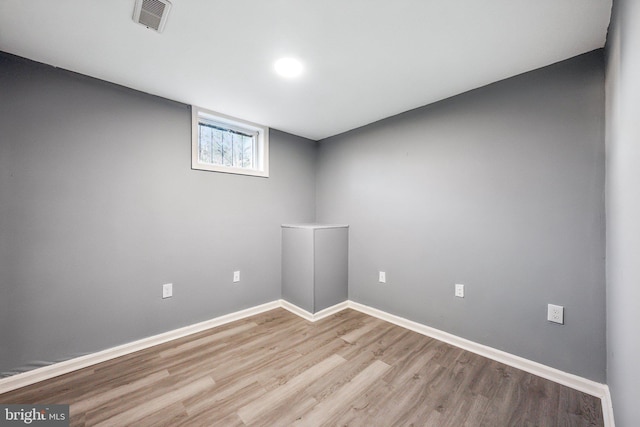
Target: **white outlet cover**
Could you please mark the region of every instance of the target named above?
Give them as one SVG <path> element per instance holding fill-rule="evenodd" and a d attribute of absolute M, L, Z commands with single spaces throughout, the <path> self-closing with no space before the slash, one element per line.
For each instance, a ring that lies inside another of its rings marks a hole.
<path fill-rule="evenodd" d="M 551 322 L 560 324 L 564 324 L 564 307 L 552 304 L 548 304 L 548 309 L 547 320 Z"/>
<path fill-rule="evenodd" d="M 234 284 L 235 283 L 240 281 L 240 271 L 234 271 L 233 280 Z"/>
<path fill-rule="evenodd" d="M 169 284 L 163 284 L 162 291 L 162 298 L 164 299 L 172 297 L 172 283 L 167 283 Z"/>
<path fill-rule="evenodd" d="M 386 283 L 386 272 L 382 271 L 379 271 L 379 282 L 382 283 Z"/>
<path fill-rule="evenodd" d="M 464 298 L 464 284 L 455 284 L 455 293 L 454 293 L 456 297 Z"/>

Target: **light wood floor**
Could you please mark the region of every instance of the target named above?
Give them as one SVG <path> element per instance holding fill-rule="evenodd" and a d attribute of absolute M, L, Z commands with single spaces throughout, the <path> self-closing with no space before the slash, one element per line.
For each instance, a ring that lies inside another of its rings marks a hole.
<path fill-rule="evenodd" d="M 352 310 L 347 310 L 315 323 L 308 322 L 282 309 L 272 311 L 193 335 L 1 395 L 0 403 L 70 403 L 71 426 L 290 426 L 488 426 L 603 426 L 601 400 Z"/>

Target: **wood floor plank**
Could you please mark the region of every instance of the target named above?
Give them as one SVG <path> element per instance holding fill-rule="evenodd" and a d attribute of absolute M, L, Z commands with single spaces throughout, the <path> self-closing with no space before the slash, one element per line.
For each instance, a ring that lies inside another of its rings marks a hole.
<path fill-rule="evenodd" d="M 376 318 L 369 317 L 364 319 L 362 323 L 358 328 L 354 329 L 340 337 L 348 343 L 353 344 L 360 338 L 364 335 L 380 327 L 384 322 Z"/>
<path fill-rule="evenodd" d="M 225 396 L 220 396 L 214 392 L 193 397 L 186 399 L 185 404 L 189 417 L 188 422 L 180 424 L 180 426 L 189 427 L 193 424 L 198 425 L 208 425 L 212 426 L 217 425 L 225 426 L 224 419 L 235 424 L 239 422 L 243 425 L 244 424 L 236 413 L 239 409 L 249 403 L 259 399 L 267 392 L 259 383 L 254 381 L 241 388 L 234 389 L 232 393 Z"/>
<path fill-rule="evenodd" d="M 335 425 L 355 427 L 368 427 L 377 425 L 382 420 L 388 420 L 387 416 L 388 404 L 381 405 L 380 402 L 386 402 L 389 396 L 394 390 L 393 386 L 382 380 L 374 383 L 363 393 L 351 402 L 351 404 L 347 411 L 343 411 L 341 415 L 335 420 Z"/>
<path fill-rule="evenodd" d="M 324 345 L 334 340 L 335 338 L 340 337 L 362 326 L 362 320 L 358 317 L 352 317 L 342 316 L 340 322 L 324 322 L 310 329 L 310 334 L 313 334 L 314 340 L 301 339 L 295 347 L 296 351 L 305 354 L 309 353 L 315 350 L 316 347 Z"/>
<path fill-rule="evenodd" d="M 230 427 L 302 425 L 395 426 L 471 427 L 554 426 L 603 426 L 601 403 L 599 399 L 350 309 L 311 323 L 283 309 L 277 309 L 171 341 L 71 373 L 1 395 L 0 403 L 70 403 L 71 427 L 114 426 Z"/>
<path fill-rule="evenodd" d="M 251 322 L 251 323 L 240 324 L 234 328 L 227 329 L 213 334 L 207 335 L 197 339 L 194 339 L 172 347 L 159 353 L 160 357 L 165 358 L 173 355 L 180 354 L 186 351 L 200 347 L 209 346 L 213 343 L 232 337 L 240 333 L 257 327 L 256 323 Z"/>
<path fill-rule="evenodd" d="M 511 421 L 515 425 L 519 424 L 536 423 L 542 426 L 552 426 L 556 424 L 556 419 L 557 409 L 559 402 L 559 389 L 557 385 L 536 376 L 531 375 L 526 377 L 523 382 L 526 395 L 530 397 L 517 406 L 512 415 Z"/>
<path fill-rule="evenodd" d="M 480 419 L 479 426 L 484 427 L 494 427 L 498 425 L 503 425 L 510 419 L 518 404 L 522 401 L 527 399 L 525 391 L 520 382 L 525 380 L 526 375 L 524 372 L 500 366 L 497 371 L 500 372 L 500 381 L 496 385 L 496 392 L 487 409 Z"/>
<path fill-rule="evenodd" d="M 394 325 L 385 322 L 383 325 L 369 332 L 365 333 L 343 350 L 339 354 L 348 360 L 364 351 L 368 351 L 375 353 L 379 350 L 382 342 L 389 341 L 389 336 L 395 336 L 400 332 L 395 329 Z"/>
<path fill-rule="evenodd" d="M 558 385 L 559 390 L 558 415 L 558 426 L 598 426 L 602 417 L 602 406 L 596 401 L 589 396 L 581 393 L 577 393 L 573 390 L 567 387 Z"/>
<path fill-rule="evenodd" d="M 142 424 L 145 417 L 149 417 L 167 408 L 179 409 L 178 413 L 187 412 L 182 404 L 182 400 L 188 397 L 205 391 L 213 387 L 215 383 L 212 378 L 208 376 L 187 384 L 154 399 L 141 403 L 133 408 L 95 424 L 98 427 L 117 427 L 138 422 Z"/>
<path fill-rule="evenodd" d="M 339 366 L 312 384 L 308 386 L 305 392 L 319 401 L 323 400 L 328 396 L 332 394 L 354 379 L 358 375 L 376 360 L 372 352 L 362 352 L 350 360 L 345 364 Z"/>
<path fill-rule="evenodd" d="M 267 412 L 253 422 L 245 425 L 252 427 L 291 426 L 305 414 L 309 412 L 318 403 L 315 399 L 310 397 L 303 393 L 301 393 L 290 397 L 281 402 L 277 409 Z"/>
<path fill-rule="evenodd" d="M 306 354 L 302 354 L 294 360 L 289 363 L 285 363 L 281 364 L 276 368 L 269 372 L 265 371 L 258 373 L 256 377 L 267 390 L 273 389 L 285 384 L 292 378 L 323 360 L 333 355 L 337 355 L 337 353 L 345 344 L 342 340 L 334 339 L 334 340 L 319 347 L 315 351 Z"/>
<path fill-rule="evenodd" d="M 474 427 L 478 426 L 480 414 L 485 413 L 491 400 L 483 395 L 473 394 L 473 402 L 466 415 L 465 421 L 459 426 L 466 427 Z"/>
<path fill-rule="evenodd" d="M 9 393 L 0 394 L 0 402 L 5 404 L 24 403 L 45 403 L 54 404 L 59 402 L 64 403 L 60 400 L 60 396 L 73 389 L 78 387 L 78 384 L 82 384 L 84 379 L 90 379 L 94 377 L 95 373 L 94 369 L 90 368 L 87 368 L 66 374 L 15 390 Z"/>
<path fill-rule="evenodd" d="M 87 423 L 91 425 L 99 423 L 107 419 L 135 408 L 141 404 L 165 395 L 190 384 L 195 380 L 201 379 L 204 375 L 193 377 L 171 375 L 168 377 L 157 380 L 152 386 L 131 390 L 128 394 L 122 395 L 107 401 L 97 407 L 90 409 L 86 412 Z M 119 381 L 116 386 L 122 385 Z M 103 391 L 111 390 L 105 388 Z"/>
<path fill-rule="evenodd" d="M 316 425 L 316 426 L 333 424 L 331 419 L 342 411 L 347 411 L 350 407 L 351 402 L 368 387 L 377 380 L 389 369 L 389 365 L 376 359 L 373 363 L 366 368 L 352 380 L 320 402 L 310 411 L 296 421 L 293 425 L 305 426 Z"/>
<path fill-rule="evenodd" d="M 131 383 L 121 386 L 113 388 L 107 391 L 103 391 L 95 396 L 89 397 L 71 404 L 70 407 L 70 414 L 72 415 L 86 412 L 91 409 L 101 406 L 111 400 L 127 395 L 132 392 L 148 387 L 151 387 L 160 380 L 166 378 L 170 375 L 168 371 L 163 370 Z"/>
<path fill-rule="evenodd" d="M 211 393 L 197 395 L 187 399 L 184 402 L 186 408 L 189 415 L 194 416 L 205 410 L 209 409 L 220 402 L 224 402 L 229 405 L 233 402 L 238 405 L 238 408 L 245 404 L 240 397 L 240 395 L 248 396 L 246 395 L 254 390 L 256 394 L 246 398 L 248 402 L 253 401 L 256 397 L 264 395 L 267 391 L 253 378 L 248 376 L 233 381 L 229 381 L 224 385 L 217 384 Z"/>
<path fill-rule="evenodd" d="M 137 426 L 141 425 L 159 427 L 173 427 L 180 422 L 187 419 L 188 417 L 184 407 L 181 402 L 177 402 L 164 407 L 160 408 L 146 416 L 135 420 L 122 420 L 120 425 L 119 423 L 114 425 L 127 426 Z"/>
<path fill-rule="evenodd" d="M 448 378 L 448 373 L 446 369 L 437 364 L 433 364 L 427 363 L 408 381 L 395 387 L 393 392 L 387 396 L 388 404 L 378 410 L 372 414 L 373 419 L 383 417 L 388 421 L 389 425 L 411 425 L 412 423 L 424 421 L 438 409 L 435 401 L 439 389 L 443 388 L 447 384 Z"/>
<path fill-rule="evenodd" d="M 411 379 L 415 380 L 420 378 L 414 378 L 423 367 L 428 364 L 430 360 L 436 352 L 436 348 L 439 342 L 428 337 L 421 337 L 420 341 L 416 342 L 414 346 L 406 351 L 404 355 L 395 362 L 385 376 L 384 380 L 394 386 L 400 386 Z"/>
<path fill-rule="evenodd" d="M 296 394 L 301 392 L 312 383 L 347 360 L 337 355 L 332 356 L 311 367 L 286 383 L 264 395 L 261 399 L 251 403 L 239 409 L 238 414 L 243 421 L 248 424 L 253 422 L 260 417 L 266 412 L 278 406 L 280 402 Z"/>

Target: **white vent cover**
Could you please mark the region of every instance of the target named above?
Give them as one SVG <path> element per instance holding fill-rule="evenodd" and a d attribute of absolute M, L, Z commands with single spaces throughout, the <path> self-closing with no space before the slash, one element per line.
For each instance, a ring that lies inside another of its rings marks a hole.
<path fill-rule="evenodd" d="M 167 0 L 136 0 L 133 17 L 134 21 L 156 31 L 160 32 L 164 29 L 170 8 L 171 8 L 171 3 Z"/>

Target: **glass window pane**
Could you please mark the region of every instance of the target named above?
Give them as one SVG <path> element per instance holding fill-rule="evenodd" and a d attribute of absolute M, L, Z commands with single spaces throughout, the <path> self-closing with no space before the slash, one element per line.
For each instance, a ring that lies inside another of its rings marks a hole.
<path fill-rule="evenodd" d="M 193 109 L 193 116 L 196 125 L 194 131 L 198 133 L 193 135 L 192 146 L 192 168 L 197 169 L 225 172 L 228 167 L 231 173 L 235 173 L 268 177 L 268 128 L 247 122 L 245 127 L 241 120 L 222 116 L 218 119 L 214 113 Z M 197 167 L 201 164 L 202 168 Z"/>

